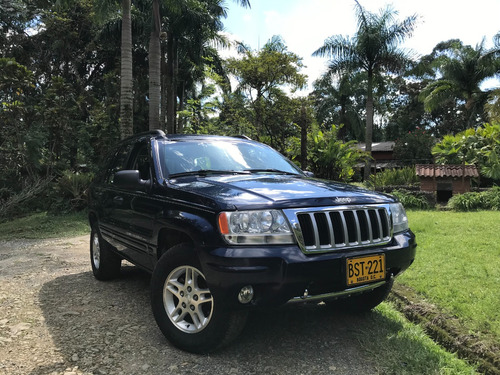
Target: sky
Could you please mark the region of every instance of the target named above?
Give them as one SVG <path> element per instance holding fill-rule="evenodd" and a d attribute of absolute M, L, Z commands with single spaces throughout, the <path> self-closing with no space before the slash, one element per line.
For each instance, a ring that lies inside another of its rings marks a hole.
<path fill-rule="evenodd" d="M 333 35 L 354 36 L 356 29 L 355 0 L 250 0 L 251 9 L 241 7 L 236 0 L 225 0 L 228 7 L 228 16 L 224 21 L 225 32 L 236 40 L 241 41 L 255 50 L 260 49 L 273 35 L 280 35 L 290 51 L 303 58 L 303 62 L 306 67 L 300 72 L 309 76 L 309 91 L 313 81 L 319 77 L 326 69 L 327 58 L 311 57 L 312 53 L 324 44 L 325 39 Z M 451 39 L 459 39 L 464 43 L 474 47 L 485 38 L 485 46 L 490 49 L 493 45 L 493 36 L 500 31 L 500 0 L 479 0 L 471 1 L 449 0 L 360 0 L 360 4 L 367 10 L 375 13 L 389 5 L 398 12 L 397 18 L 400 22 L 407 17 L 416 14 L 418 19 L 413 36 L 405 41 L 400 47 L 412 50 L 419 57 L 430 53 L 437 43 Z M 488 85 L 498 86 L 498 80 Z M 227 51 L 221 55 L 227 55 L 231 52 Z"/>

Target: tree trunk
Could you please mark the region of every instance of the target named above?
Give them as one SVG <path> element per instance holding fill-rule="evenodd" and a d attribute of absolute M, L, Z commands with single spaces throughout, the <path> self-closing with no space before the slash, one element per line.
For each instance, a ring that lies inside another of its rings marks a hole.
<path fill-rule="evenodd" d="M 149 129 L 152 130 L 160 128 L 160 107 L 161 85 L 161 66 L 160 64 L 161 60 L 160 56 L 161 52 L 160 39 L 160 17 L 158 0 L 154 0 L 152 9 L 153 25 L 153 29 L 150 36 L 149 49 Z"/>
<path fill-rule="evenodd" d="M 122 140 L 133 134 L 133 88 L 132 65 L 132 43 L 131 20 L 131 0 L 122 0 L 122 10 L 123 14 L 122 19 L 121 48 L 121 61 L 120 84 L 120 134 Z"/>
<path fill-rule="evenodd" d="M 178 45 L 177 40 L 175 37 L 174 41 L 173 60 L 174 67 L 173 72 L 174 103 L 173 109 L 174 113 L 174 122 L 176 127 L 176 131 L 178 134 L 182 134 L 184 129 L 183 128 L 183 124 L 179 122 L 178 115 L 177 117 L 178 107 L 182 105 L 180 101 L 184 99 L 180 98 L 181 92 L 183 93 L 179 87 L 179 68 Z M 184 90 L 184 88 L 181 89 Z"/>
<path fill-rule="evenodd" d="M 164 49 L 161 47 L 161 85 L 161 101 L 160 108 L 161 106 L 160 113 L 160 125 L 162 130 L 166 130 L 166 122 L 167 102 L 166 97 L 167 99 L 167 92 L 166 88 L 167 86 L 166 73 L 167 69 Z"/>
<path fill-rule="evenodd" d="M 307 133 L 308 123 L 306 113 L 306 109 L 304 105 L 302 105 L 301 110 L 300 122 L 301 134 L 301 169 L 306 171 L 307 167 Z"/>
<path fill-rule="evenodd" d="M 365 142 L 365 150 L 368 154 L 369 157 L 366 160 L 364 172 L 364 181 L 367 181 L 369 179 L 371 171 L 371 158 L 372 148 L 373 128 L 374 114 L 373 91 L 373 73 L 369 70 L 368 75 L 366 114 L 366 119 Z"/>
<path fill-rule="evenodd" d="M 185 99 L 186 95 L 185 82 L 181 82 L 179 86 L 179 96 L 178 94 L 179 100 L 179 106 L 178 111 L 180 112 L 184 110 L 185 106 Z M 183 133 L 185 120 L 183 116 L 179 116 L 177 120 L 177 129 L 179 133 Z"/>
<path fill-rule="evenodd" d="M 262 93 L 260 89 L 257 89 L 257 97 L 255 103 L 255 122 L 256 140 L 260 142 L 260 135 L 261 135 L 263 131 L 262 126 L 262 110 L 263 104 Z"/>
<path fill-rule="evenodd" d="M 175 116 L 176 96 L 174 80 L 174 64 L 175 52 L 174 54 L 175 46 L 175 39 L 171 32 L 169 32 L 167 38 L 167 58 L 166 87 L 167 95 L 166 99 L 167 105 L 166 112 L 167 132 L 170 134 L 175 134 L 176 132 Z"/>

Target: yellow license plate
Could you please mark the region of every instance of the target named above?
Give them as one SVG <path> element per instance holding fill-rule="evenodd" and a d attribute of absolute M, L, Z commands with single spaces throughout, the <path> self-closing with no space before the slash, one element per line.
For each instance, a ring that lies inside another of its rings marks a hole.
<path fill-rule="evenodd" d="M 347 258 L 346 276 L 347 274 L 347 286 L 353 286 L 372 282 L 385 279 L 386 274 L 385 269 L 385 254 L 378 254 L 380 255 L 375 255 L 352 258 Z"/>

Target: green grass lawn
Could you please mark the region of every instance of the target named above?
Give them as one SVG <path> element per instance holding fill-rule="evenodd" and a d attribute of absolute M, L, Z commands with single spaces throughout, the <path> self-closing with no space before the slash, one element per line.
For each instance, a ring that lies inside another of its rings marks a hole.
<path fill-rule="evenodd" d="M 448 352 L 429 338 L 420 326 L 409 322 L 402 314 L 397 311 L 388 303 L 381 303 L 370 316 L 365 316 L 360 322 L 355 333 L 360 343 L 360 347 L 372 358 L 376 359 L 378 374 L 408 375 L 418 374 L 423 375 L 439 374 L 462 375 L 476 374 L 475 368 L 465 361 L 457 358 L 456 354 Z"/>
<path fill-rule="evenodd" d="M 52 215 L 45 212 L 33 214 L 25 217 L 0 223 L 0 240 L 7 240 L 23 238 L 32 239 L 42 239 L 60 237 L 71 237 L 85 234 L 90 232 L 86 212 L 82 212 L 62 215 Z"/>
<path fill-rule="evenodd" d="M 397 281 L 409 286 L 432 302 L 460 319 L 470 331 L 493 339 L 494 342 L 500 342 L 500 222 L 500 212 L 481 211 L 477 212 L 410 211 L 408 214 L 410 225 L 417 237 L 417 257 L 413 265 Z"/>

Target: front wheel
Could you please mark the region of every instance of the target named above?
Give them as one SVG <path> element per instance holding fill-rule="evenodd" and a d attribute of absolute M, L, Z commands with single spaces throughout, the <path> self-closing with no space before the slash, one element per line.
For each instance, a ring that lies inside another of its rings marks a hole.
<path fill-rule="evenodd" d="M 242 311 L 232 311 L 225 309 L 223 303 L 217 300 L 210 290 L 195 254 L 188 244 L 181 244 L 170 249 L 160 258 L 154 270 L 151 282 L 151 290 L 152 308 L 155 319 L 162 332 L 168 340 L 181 349 L 195 353 L 205 353 L 213 351 L 227 344 L 235 338 L 242 330 L 246 321 L 247 313 Z"/>

